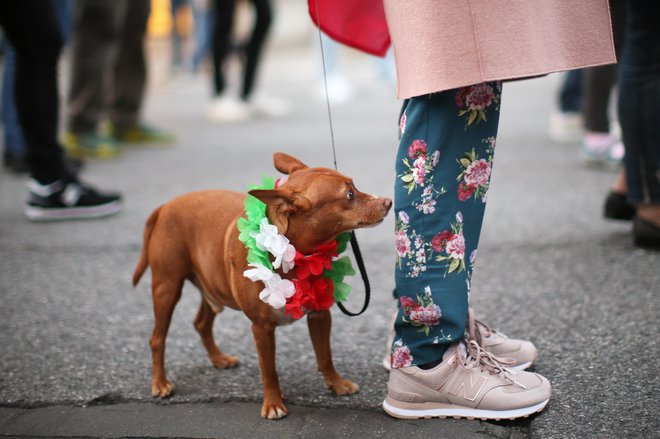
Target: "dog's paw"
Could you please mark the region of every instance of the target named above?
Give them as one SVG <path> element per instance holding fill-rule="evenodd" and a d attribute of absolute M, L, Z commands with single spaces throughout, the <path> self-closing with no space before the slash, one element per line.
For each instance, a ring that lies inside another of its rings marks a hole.
<path fill-rule="evenodd" d="M 270 402 L 264 401 L 261 412 L 261 416 L 264 418 L 274 420 L 283 418 L 288 415 L 288 410 L 285 406 L 282 401 L 276 402 Z"/>
<path fill-rule="evenodd" d="M 355 383 L 349 380 L 339 378 L 333 382 L 328 383 L 328 387 L 337 395 L 350 395 L 359 392 L 359 386 Z"/>
<path fill-rule="evenodd" d="M 174 390 L 174 386 L 171 382 L 166 379 L 160 380 L 152 380 L 152 396 L 155 397 L 165 398 L 166 397 L 171 396 Z"/>
<path fill-rule="evenodd" d="M 235 367 L 239 364 L 239 360 L 237 357 L 224 354 L 219 354 L 221 355 L 216 355 L 211 358 L 212 365 L 216 368 L 222 369 Z"/>

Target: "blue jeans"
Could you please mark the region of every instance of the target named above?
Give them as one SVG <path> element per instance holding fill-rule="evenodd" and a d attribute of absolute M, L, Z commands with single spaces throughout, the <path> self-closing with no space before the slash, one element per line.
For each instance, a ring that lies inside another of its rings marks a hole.
<path fill-rule="evenodd" d="M 470 282 L 484 214 L 498 128 L 501 87 L 501 83 L 486 83 L 412 98 L 404 102 L 400 125 L 402 133 L 396 161 L 396 179 L 394 197 L 397 266 L 395 272 L 396 292 L 399 308 L 395 326 L 396 333 L 392 349 L 392 368 L 426 364 L 441 359 L 449 345 L 463 338 L 467 317 Z"/>
<path fill-rule="evenodd" d="M 629 18 L 622 59 L 619 66 L 619 95 L 618 110 L 626 152 L 624 160 L 627 178 L 629 200 L 635 204 L 660 204 L 660 24 L 660 6 L 659 2 L 629 1 Z"/>
<path fill-rule="evenodd" d="M 19 123 L 15 102 L 14 91 L 14 82 L 16 58 L 16 52 L 13 46 L 7 44 L 6 48 L 4 72 L 3 76 L 1 94 L 1 118 L 4 131 L 4 142 L 5 152 L 14 155 L 25 155 L 25 141 L 22 129 Z"/>

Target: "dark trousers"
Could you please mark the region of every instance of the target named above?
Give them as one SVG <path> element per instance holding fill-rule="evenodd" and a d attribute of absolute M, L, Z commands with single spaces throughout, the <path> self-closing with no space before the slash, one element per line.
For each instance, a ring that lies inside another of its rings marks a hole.
<path fill-rule="evenodd" d="M 144 39 L 150 8 L 149 0 L 77 0 L 74 15 L 75 25 L 72 46 L 72 68 L 70 92 L 68 102 L 68 129 L 74 132 L 82 133 L 94 132 L 102 119 L 106 116 L 115 125 L 121 128 L 131 127 L 138 123 L 146 82 L 146 65 L 144 53 Z"/>
<path fill-rule="evenodd" d="M 57 141 L 58 111 L 57 64 L 62 45 L 62 38 L 54 9 L 51 0 L 29 1 L 0 1 L 0 24 L 10 42 L 16 50 L 15 91 L 16 105 L 20 124 L 23 128 L 27 149 L 27 159 L 31 169 L 31 176 L 42 183 L 49 183 L 65 176 L 66 171 L 63 159 L 63 153 Z"/>
<path fill-rule="evenodd" d="M 654 204 L 660 205 L 660 20 L 660 6 L 659 2 L 629 1 L 628 24 L 623 54 L 620 65 L 619 94 L 618 110 L 626 153 L 624 160 L 626 171 L 629 199 L 634 203 Z"/>
<path fill-rule="evenodd" d="M 246 101 L 249 97 L 253 88 L 262 48 L 272 21 L 272 9 L 269 0 L 250 0 L 255 10 L 255 22 L 250 39 L 245 46 L 245 65 L 241 90 L 241 97 Z M 225 77 L 223 67 L 230 50 L 230 40 L 235 12 L 235 0 L 216 0 L 215 17 L 215 27 L 213 39 L 214 94 L 220 95 L 226 87 Z"/>
<path fill-rule="evenodd" d="M 617 64 L 601 66 L 584 69 L 582 76 L 583 103 L 582 109 L 586 131 L 605 133 L 610 131 L 608 112 L 611 93 L 617 81 Z M 626 0 L 609 0 L 615 49 L 619 57 L 623 44 L 626 25 Z"/>

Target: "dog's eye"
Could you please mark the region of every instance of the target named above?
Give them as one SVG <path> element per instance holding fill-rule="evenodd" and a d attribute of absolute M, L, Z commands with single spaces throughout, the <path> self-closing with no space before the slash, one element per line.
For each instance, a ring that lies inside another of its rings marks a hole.
<path fill-rule="evenodd" d="M 347 198 L 350 202 L 351 201 L 354 199 L 355 195 L 353 191 L 349 189 L 349 191 L 347 193 Z"/>

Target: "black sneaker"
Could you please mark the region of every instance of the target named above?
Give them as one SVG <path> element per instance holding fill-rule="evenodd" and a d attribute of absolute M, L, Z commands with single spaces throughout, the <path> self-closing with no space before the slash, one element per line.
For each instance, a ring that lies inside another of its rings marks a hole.
<path fill-rule="evenodd" d="M 42 185 L 32 178 L 28 183 L 29 195 L 25 212 L 26 216 L 31 220 L 38 221 L 96 218 L 107 216 L 117 213 L 122 209 L 121 198 L 119 194 L 102 194 L 74 178 L 70 178 L 56 181 L 47 185 Z"/>

